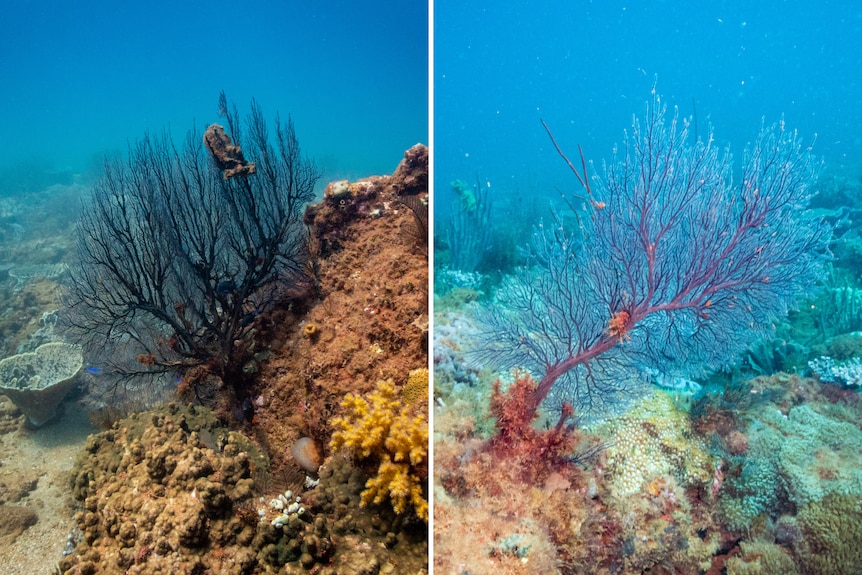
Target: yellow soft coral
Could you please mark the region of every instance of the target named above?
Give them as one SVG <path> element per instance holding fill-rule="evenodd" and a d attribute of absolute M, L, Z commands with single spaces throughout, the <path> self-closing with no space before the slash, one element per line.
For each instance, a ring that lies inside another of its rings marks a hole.
<path fill-rule="evenodd" d="M 416 466 L 424 462 L 427 456 L 428 442 L 428 428 L 426 418 L 422 415 L 418 415 L 410 421 L 406 416 L 406 409 L 393 423 L 385 443 L 386 448 L 393 456 L 395 462 L 409 461 L 411 465 Z"/>
<path fill-rule="evenodd" d="M 357 459 L 375 458 L 380 461 L 377 475 L 368 481 L 362 495 L 362 504 L 382 503 L 388 496 L 397 514 L 405 512 L 409 502 L 423 520 L 428 521 L 428 504 L 422 496 L 427 470 L 428 430 L 426 404 L 406 405 L 400 398 L 393 382 L 389 380 L 378 382 L 377 389 L 365 398 L 350 393 L 341 404 L 347 415 L 333 420 L 334 431 L 331 442 L 332 450 L 349 449 Z M 425 473 L 417 470 L 421 465 Z"/>
<path fill-rule="evenodd" d="M 396 398 L 397 393 L 393 381 L 378 381 L 377 390 L 371 393 L 368 400 L 353 394 L 348 394 L 341 405 L 348 415 L 333 420 L 333 426 L 336 430 L 332 437 L 331 446 L 333 450 L 348 448 L 359 460 L 372 456 L 381 457 L 385 442 L 395 418 L 399 412 L 400 403 Z"/>
<path fill-rule="evenodd" d="M 410 473 L 410 467 L 405 463 L 394 463 L 390 461 L 383 461 L 380 465 L 377 476 L 369 480 L 366 484 L 366 488 L 361 495 L 362 499 L 362 505 L 366 505 L 370 502 L 381 505 L 388 495 L 396 513 L 402 513 L 406 511 L 408 502 L 413 506 L 418 517 L 428 522 L 428 505 L 423 496 L 422 484 L 416 476 Z"/>

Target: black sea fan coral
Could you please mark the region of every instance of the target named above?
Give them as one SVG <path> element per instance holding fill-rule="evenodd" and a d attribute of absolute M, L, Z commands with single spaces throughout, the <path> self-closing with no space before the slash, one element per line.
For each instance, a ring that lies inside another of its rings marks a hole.
<path fill-rule="evenodd" d="M 305 230 L 300 216 L 305 204 L 313 198 L 314 186 L 320 175 L 314 163 L 303 156 L 290 119 L 285 123 L 276 118 L 274 139 L 270 135 L 260 107 L 254 102 L 243 126 L 233 105 L 230 109 L 223 93 L 219 105 L 234 147 L 253 160 L 255 168 L 224 178 L 222 162 L 206 153 L 200 132 L 190 132 L 181 148 L 165 133 L 158 137 L 147 135 L 131 147 L 126 160 L 105 162 L 104 174 L 85 203 L 78 226 L 78 263 L 72 267 L 65 295 L 65 324 L 84 344 L 92 363 L 98 361 L 102 370 L 125 375 L 168 371 L 181 374 L 189 367 L 204 365 L 220 377 L 237 368 L 255 316 L 267 306 L 275 282 L 296 280 L 302 272 L 307 255 Z"/>

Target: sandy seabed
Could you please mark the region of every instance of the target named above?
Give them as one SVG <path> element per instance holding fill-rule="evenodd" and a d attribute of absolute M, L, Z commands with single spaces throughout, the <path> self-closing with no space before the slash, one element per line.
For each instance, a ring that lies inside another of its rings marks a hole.
<path fill-rule="evenodd" d="M 5 575 L 43 575 L 55 572 L 69 534 L 73 532 L 75 525 L 70 500 L 69 473 L 89 434 L 96 431 L 89 423 L 85 411 L 73 402 L 67 402 L 65 414 L 55 422 L 39 429 L 27 429 L 21 424 L 7 426 L 6 433 L 0 433 L 0 501 L 5 501 L 5 506 L 19 506 L 29 508 L 37 514 L 39 520 L 24 531 L 10 544 L 0 546 L 0 565 Z M 2 411 L 10 411 L 14 409 L 6 398 L 1 398 Z M 4 515 L 0 506 L 0 518 Z M 34 481 L 35 487 L 29 490 Z M 19 497 L 17 501 L 10 500 Z"/>

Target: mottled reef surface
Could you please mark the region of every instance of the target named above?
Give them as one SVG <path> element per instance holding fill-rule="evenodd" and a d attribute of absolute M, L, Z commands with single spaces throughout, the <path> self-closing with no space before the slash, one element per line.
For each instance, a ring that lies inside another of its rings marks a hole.
<path fill-rule="evenodd" d="M 244 419 L 238 419 L 236 394 L 201 407 L 179 399 L 156 409 L 113 421 L 109 429 L 91 436 L 80 394 L 67 401 L 62 419 L 39 430 L 28 430 L 13 406 L 6 402 L 0 435 L 7 507 L 13 507 L 20 527 L 0 534 L 4 544 L 3 558 L 27 557 L 16 549 L 30 549 L 34 557 L 22 573 L 52 571 L 59 561 L 61 573 L 427 573 L 428 567 L 427 525 L 416 503 L 427 499 L 427 446 L 427 399 L 417 400 L 416 386 L 427 382 L 428 310 L 427 147 L 412 147 L 393 175 L 329 183 L 322 201 L 308 207 L 305 218 L 311 243 L 310 285 L 286 288 L 285 304 L 256 318 L 253 358 L 244 368 L 251 386 L 245 390 Z M 385 436 L 366 456 L 352 448 L 332 449 L 333 432 L 361 434 L 371 424 Z M 28 473 L 22 462 L 55 431 L 61 432 L 69 422 L 79 431 L 32 463 Z M 298 439 L 312 465 L 301 466 L 294 454 Z M 409 483 L 414 491 L 412 498 L 401 498 L 398 490 Z M 34 538 L 55 517 L 48 537 Z M 380 389 L 393 390 L 382 403 Z"/>

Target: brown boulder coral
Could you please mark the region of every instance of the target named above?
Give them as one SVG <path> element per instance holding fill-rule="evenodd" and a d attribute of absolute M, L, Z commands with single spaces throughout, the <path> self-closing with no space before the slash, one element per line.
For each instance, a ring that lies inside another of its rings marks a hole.
<path fill-rule="evenodd" d="M 255 550 L 247 545 L 255 536 L 258 526 L 245 520 L 237 509 L 252 498 L 253 470 L 266 465 L 266 461 L 243 436 L 220 428 L 211 412 L 200 408 L 182 408 L 172 404 L 157 411 L 138 414 L 119 422 L 110 430 L 90 437 L 73 471 L 73 495 L 84 507 L 75 517 L 84 537 L 73 555 L 63 560 L 61 567 L 65 573 L 88 573 L 96 565 L 100 573 L 155 572 L 189 573 L 205 569 L 227 573 L 251 573 L 258 562 Z"/>

